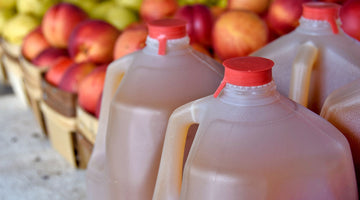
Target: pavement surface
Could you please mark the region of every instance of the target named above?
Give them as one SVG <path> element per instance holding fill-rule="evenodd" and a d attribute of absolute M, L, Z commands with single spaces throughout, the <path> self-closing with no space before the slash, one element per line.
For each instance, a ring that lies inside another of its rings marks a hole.
<path fill-rule="evenodd" d="M 9 87 L 0 84 L 0 200 L 85 200 L 85 171 L 74 168 L 52 148 L 50 142 L 43 134 L 40 129 L 30 108 L 24 108 Z"/>

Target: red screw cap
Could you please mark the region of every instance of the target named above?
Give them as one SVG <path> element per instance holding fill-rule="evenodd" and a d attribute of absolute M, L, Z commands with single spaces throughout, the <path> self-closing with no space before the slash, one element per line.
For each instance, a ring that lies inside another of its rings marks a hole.
<path fill-rule="evenodd" d="M 214 94 L 215 99 L 227 83 L 240 86 L 257 86 L 266 84 L 272 81 L 272 67 L 274 66 L 274 62 L 272 60 L 260 57 L 238 57 L 234 58 L 228 59 L 223 62 L 225 69 L 224 77 L 220 85 Z"/>
<path fill-rule="evenodd" d="M 170 39 L 176 39 L 181 38 L 186 36 L 186 21 L 178 19 L 162 19 L 160 20 L 155 20 L 148 23 L 149 35 L 151 38 L 156 39 L 159 41 L 159 52 L 157 52 L 161 55 L 165 55 L 166 49 L 166 41 Z"/>
<path fill-rule="evenodd" d="M 338 28 L 336 22 L 339 16 L 340 5 L 334 3 L 318 2 L 309 2 L 303 4 L 303 12 L 302 16 L 305 18 L 313 20 L 325 20 L 329 22 L 332 28 L 334 33 L 337 34 L 338 32 Z"/>

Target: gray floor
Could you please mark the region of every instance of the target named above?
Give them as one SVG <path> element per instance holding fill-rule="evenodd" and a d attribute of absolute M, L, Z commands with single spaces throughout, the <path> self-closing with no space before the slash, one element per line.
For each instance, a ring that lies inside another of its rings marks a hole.
<path fill-rule="evenodd" d="M 0 83 L 0 200 L 81 200 L 85 199 L 85 171 L 74 169 L 52 148 L 49 141 L 41 132 L 30 109 L 26 109 L 22 107 L 20 102 L 11 91 L 11 88 Z"/>

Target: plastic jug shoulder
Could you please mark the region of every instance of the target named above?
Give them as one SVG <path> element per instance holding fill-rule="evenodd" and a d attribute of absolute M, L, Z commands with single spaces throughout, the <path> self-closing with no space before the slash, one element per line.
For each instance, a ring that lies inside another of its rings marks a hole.
<path fill-rule="evenodd" d="M 315 2 L 303 3 L 303 14 L 300 20 L 300 25 L 292 32 L 279 38 L 252 54 L 254 56 L 259 56 L 268 58 L 274 60 L 276 66 L 273 71 L 275 81 L 281 94 L 285 95 L 315 112 L 320 113 L 321 108 L 327 96 L 336 89 L 360 77 L 360 61 L 358 58 L 358 52 L 360 52 L 360 43 L 343 32 L 339 25 L 339 19 L 338 15 L 339 5 L 333 3 Z"/>
<path fill-rule="evenodd" d="M 187 200 L 212 199 L 283 200 L 294 199 L 298 200 L 319 199 L 357 199 L 357 189 L 349 144 L 345 138 L 337 129 L 324 119 L 302 106 L 279 94 L 272 79 L 271 73 L 272 61 L 263 58 L 253 57 L 232 58 L 224 62 L 225 70 L 224 79 L 215 94 L 189 103 L 175 110 L 170 118 L 166 134 L 158 176 L 153 199 L 158 200 L 178 199 Z M 193 123 L 199 123 L 199 127 L 185 165 L 184 173 L 182 172 L 181 161 L 187 129 Z"/>

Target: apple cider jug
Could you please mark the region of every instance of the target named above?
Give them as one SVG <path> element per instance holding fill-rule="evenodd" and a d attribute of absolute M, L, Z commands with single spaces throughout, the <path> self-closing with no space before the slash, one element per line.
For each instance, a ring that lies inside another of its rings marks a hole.
<path fill-rule="evenodd" d="M 326 99 L 321 111 L 320 115 L 331 123 L 343 133 L 348 140 L 351 148 L 358 184 L 360 183 L 360 120 L 360 79 L 358 79 L 344 86 L 339 88 L 331 93 Z"/>
<path fill-rule="evenodd" d="M 158 175 L 153 200 L 217 200 L 221 199 L 234 200 L 357 200 L 358 196 L 352 158 L 348 142 L 344 136 L 335 127 L 315 113 L 282 95 L 276 90 L 276 86 L 272 78 L 271 69 L 274 63 L 268 59 L 260 57 L 239 57 L 229 59 L 224 61 L 225 71 L 224 79 L 214 94 L 191 102 L 176 109 L 170 117 L 166 133 Z M 185 167 L 182 173 L 182 157 L 184 150 L 184 144 L 188 127 L 194 123 L 199 124 Z"/>
<path fill-rule="evenodd" d="M 276 66 L 273 71 L 274 79 L 280 93 L 287 96 L 291 99 L 319 114 L 322 106 L 327 96 L 336 89 L 360 77 L 360 61 L 359 57 L 360 47 L 360 42 L 345 34 L 339 25 L 340 21 L 338 16 L 340 5 L 334 3 L 316 2 L 303 3 L 303 11 L 299 26 L 294 31 L 275 40 L 252 54 L 254 56 L 259 56 L 268 58 L 274 61 Z"/>
<path fill-rule="evenodd" d="M 164 19 L 151 22 L 148 25 L 149 34 L 147 38 L 145 48 L 121 58 L 110 64 L 106 74 L 99 121 L 99 128 L 93 152 L 87 170 L 87 193 L 88 199 L 97 200 L 101 199 L 108 200 L 143 200 L 152 198 L 160 160 L 163 142 L 168 120 L 173 110 L 182 105 L 196 99 L 211 94 L 223 78 L 223 67 L 220 63 L 205 55 L 194 50 L 189 44 L 189 38 L 186 34 L 186 21 L 174 19 Z"/>

